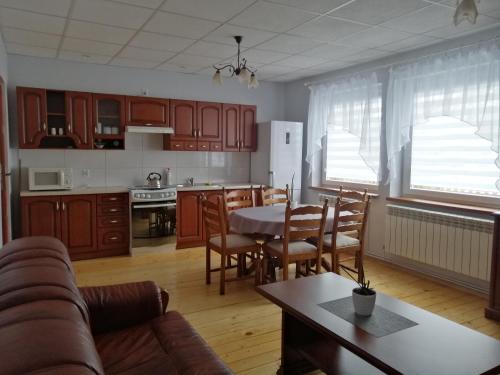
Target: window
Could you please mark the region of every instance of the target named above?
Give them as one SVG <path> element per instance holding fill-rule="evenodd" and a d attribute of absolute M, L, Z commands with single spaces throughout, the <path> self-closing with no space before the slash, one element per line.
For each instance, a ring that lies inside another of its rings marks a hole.
<path fill-rule="evenodd" d="M 378 170 L 380 150 L 381 106 L 381 97 L 379 96 L 370 102 L 370 110 L 367 111 L 365 100 L 352 103 L 341 103 L 334 106 L 328 127 L 323 159 L 323 183 L 340 183 L 368 185 L 373 188 L 378 185 Z M 361 127 L 364 120 L 369 124 L 364 128 L 372 134 L 364 138 L 369 140 L 364 146 L 360 137 L 345 129 L 346 122 L 357 123 Z"/>
<path fill-rule="evenodd" d="M 470 195 L 493 197 L 500 197 L 500 191 L 495 187 L 499 176 L 499 170 L 495 163 L 496 153 L 491 150 L 491 142 L 475 134 L 477 129 L 466 123 L 451 117 L 439 116 L 430 119 L 424 123 L 418 124 L 413 128 L 411 150 L 411 161 L 409 181 L 409 193 L 435 195 L 439 193 Z"/>

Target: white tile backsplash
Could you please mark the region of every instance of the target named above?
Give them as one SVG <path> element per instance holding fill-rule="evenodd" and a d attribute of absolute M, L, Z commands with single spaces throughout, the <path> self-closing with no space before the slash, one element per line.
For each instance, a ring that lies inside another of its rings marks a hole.
<path fill-rule="evenodd" d="M 126 150 L 95 151 L 81 150 L 19 150 L 21 168 L 21 182 L 22 189 L 27 189 L 27 167 L 62 167 L 73 168 L 74 180 L 74 187 L 95 186 L 128 186 L 145 184 L 147 175 L 152 172 L 159 172 L 165 179 L 165 169 L 170 168 L 172 172 L 172 183 L 184 183 L 188 177 L 193 177 L 196 182 L 249 182 L 250 153 L 224 152 L 185 152 L 163 151 L 163 143 L 162 136 L 157 134 L 141 134 L 127 133 L 125 141 Z"/>

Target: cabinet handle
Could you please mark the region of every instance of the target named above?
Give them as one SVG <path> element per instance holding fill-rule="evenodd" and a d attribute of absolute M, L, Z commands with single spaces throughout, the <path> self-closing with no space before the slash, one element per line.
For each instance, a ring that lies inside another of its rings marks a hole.
<path fill-rule="evenodd" d="M 110 222 L 111 224 L 115 224 L 118 223 L 118 220 L 111 220 Z"/>
<path fill-rule="evenodd" d="M 205 145 L 201 145 L 201 148 L 207 148 L 207 146 Z"/>
<path fill-rule="evenodd" d="M 197 136 L 200 137 L 201 137 L 201 131 L 199 128 L 197 131 Z"/>
<path fill-rule="evenodd" d="M 114 237 L 110 237 L 110 240 L 114 240 L 112 241 L 117 240 L 120 239 L 116 236 L 112 236 Z"/>
<path fill-rule="evenodd" d="M 72 130 L 71 123 L 68 123 L 68 132 L 72 132 Z"/>
<path fill-rule="evenodd" d="M 56 211 L 59 211 L 60 207 L 59 201 L 57 201 L 56 204 Z"/>
<path fill-rule="evenodd" d="M 42 130 L 45 131 L 47 130 L 47 126 L 45 122 L 43 122 L 42 125 Z"/>
<path fill-rule="evenodd" d="M 116 212 L 119 210 L 115 208 L 113 208 L 109 210 L 111 211 L 109 212 Z"/>
<path fill-rule="evenodd" d="M 94 133 L 97 134 L 98 134 L 97 127 L 96 125 L 94 128 Z"/>
<path fill-rule="evenodd" d="M 109 200 L 112 201 L 116 201 L 117 199 L 117 197 L 110 197 Z"/>
<path fill-rule="evenodd" d="M 65 211 L 65 204 L 66 203 L 62 202 L 62 211 Z"/>

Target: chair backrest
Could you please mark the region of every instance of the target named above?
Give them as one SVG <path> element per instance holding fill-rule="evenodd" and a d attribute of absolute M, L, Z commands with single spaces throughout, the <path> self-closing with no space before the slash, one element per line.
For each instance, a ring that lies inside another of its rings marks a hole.
<path fill-rule="evenodd" d="M 249 189 L 241 190 L 235 190 L 228 192 L 224 188 L 223 191 L 224 205 L 226 212 L 230 212 L 237 209 L 243 208 L 254 207 L 255 205 L 255 201 L 254 197 L 253 188 Z"/>
<path fill-rule="evenodd" d="M 284 254 L 288 253 L 288 242 L 296 240 L 305 240 L 309 238 L 318 238 L 318 259 L 320 259 L 323 245 L 323 238 L 328 208 L 328 201 L 326 200 L 322 206 L 302 206 L 291 210 L 290 200 L 287 203 L 285 215 L 284 242 Z"/>
<path fill-rule="evenodd" d="M 289 199 L 289 188 L 287 184 L 285 189 L 275 188 L 270 188 L 264 189 L 263 186 L 260 186 L 260 192 L 262 204 L 264 206 L 270 206 L 276 204 L 286 204 Z"/>
<path fill-rule="evenodd" d="M 366 189 L 362 192 L 357 191 L 353 190 L 346 190 L 341 186 L 340 185 L 338 196 L 342 201 L 352 202 L 353 201 L 364 201 L 367 199 L 368 195 L 367 189 Z"/>
<path fill-rule="evenodd" d="M 203 218 L 205 226 L 205 235 L 207 242 L 214 236 L 221 236 L 222 246 L 225 247 L 225 242 L 227 230 L 226 229 L 226 220 L 224 206 L 222 200 L 218 195 L 216 203 L 209 201 L 204 195 L 202 199 L 202 204 Z"/>
<path fill-rule="evenodd" d="M 355 234 L 353 235 L 359 239 L 360 243 L 363 241 L 365 232 L 370 198 L 368 197 L 363 201 L 357 201 L 345 202 L 338 196 L 335 206 L 335 210 L 332 231 L 332 238 L 336 238 L 337 233 L 349 232 L 349 235 Z"/>

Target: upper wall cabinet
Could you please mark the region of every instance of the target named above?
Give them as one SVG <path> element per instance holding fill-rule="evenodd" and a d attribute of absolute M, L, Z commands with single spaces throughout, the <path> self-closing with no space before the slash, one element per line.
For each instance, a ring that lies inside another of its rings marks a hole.
<path fill-rule="evenodd" d="M 204 102 L 197 102 L 197 131 L 198 141 L 204 141 L 221 143 L 222 139 L 222 106 L 220 103 Z"/>
<path fill-rule="evenodd" d="M 170 127 L 169 116 L 169 99 L 163 99 L 144 97 L 134 97 L 126 96 L 126 124 L 129 125 L 157 126 Z"/>
<path fill-rule="evenodd" d="M 20 148 L 38 148 L 41 140 L 47 133 L 47 125 L 46 92 L 44 89 L 25 88 L 19 87 L 17 89 L 17 110 L 18 114 L 17 119 L 18 123 L 19 143 Z"/>
<path fill-rule="evenodd" d="M 249 105 L 223 104 L 223 111 L 222 127 L 223 131 L 223 151 L 255 151 L 257 146 L 256 123 L 256 107 Z"/>
<path fill-rule="evenodd" d="M 92 148 L 92 96 L 90 93 L 78 92 L 65 92 L 66 102 L 66 113 L 67 123 L 66 132 L 74 141 L 77 148 L 88 149 Z"/>
<path fill-rule="evenodd" d="M 93 123 L 94 145 L 96 148 L 111 149 L 124 149 L 125 117 L 125 96 L 108 94 L 93 94 Z"/>
<path fill-rule="evenodd" d="M 248 105 L 240 105 L 240 151 L 255 151 L 257 146 L 256 141 L 256 106 Z"/>

